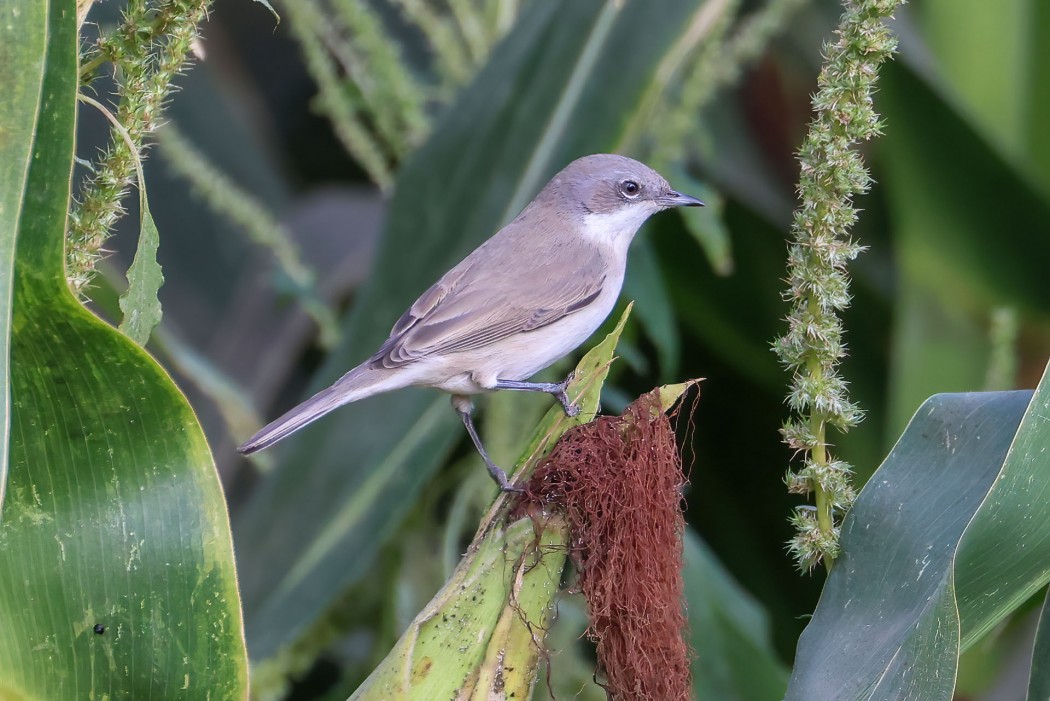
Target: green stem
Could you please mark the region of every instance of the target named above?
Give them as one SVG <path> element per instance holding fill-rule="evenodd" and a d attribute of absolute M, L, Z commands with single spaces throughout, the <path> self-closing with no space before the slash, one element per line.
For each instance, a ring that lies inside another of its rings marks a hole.
<path fill-rule="evenodd" d="M 113 54 L 100 45 L 91 59 L 81 65 L 79 74 L 81 84 L 87 84 L 91 79 L 95 70 L 105 63 L 115 61 Z M 155 41 L 166 33 L 171 22 L 171 17 L 169 13 L 162 13 L 155 16 L 146 26 L 145 39 L 147 44 Z"/>
<path fill-rule="evenodd" d="M 833 534 L 834 524 L 831 501 L 827 492 L 820 483 L 820 480 L 814 477 L 810 481 L 810 485 L 814 493 L 818 526 L 822 532 L 828 535 Z M 810 418 L 812 432 L 817 440 L 811 454 L 811 460 L 822 468 L 827 467 L 828 457 L 825 441 L 826 421 L 815 411 Z M 829 574 L 834 564 L 834 557 L 825 551 L 822 558 Z"/>
<path fill-rule="evenodd" d="M 810 488 L 814 492 L 818 527 L 825 536 L 831 537 L 835 528 L 831 501 L 818 476 L 824 473 L 829 461 L 826 440 L 827 417 L 816 407 L 811 407 L 809 418 L 810 430 L 815 439 L 810 456 L 812 463 L 817 466 L 816 474 L 809 479 Z M 820 384 L 825 373 L 818 359 L 811 357 L 806 361 L 806 370 L 815 384 Z M 829 573 L 834 563 L 834 556 L 824 551 L 822 558 Z M 818 301 L 812 296 L 807 303 L 811 311 L 818 307 Z"/>
<path fill-rule="evenodd" d="M 116 111 L 121 127 L 130 137 L 130 145 L 116 129 L 112 129 L 108 148 L 97 161 L 94 174 L 85 180 L 71 211 L 67 236 L 67 277 L 74 293 L 80 296 L 95 274 L 95 264 L 103 255 L 104 245 L 116 223 L 124 214 L 122 201 L 132 181 L 136 161 L 145 158 L 144 144 L 158 124 L 167 99 L 173 88 L 173 80 L 187 65 L 191 45 L 197 36 L 198 26 L 205 18 L 211 0 L 184 0 L 162 7 L 158 15 L 150 16 L 153 10 L 145 0 L 135 0 L 127 5 L 124 22 L 112 37 L 103 40 L 116 49 L 102 49 L 101 55 L 117 57 L 119 66 L 117 90 L 119 100 Z M 153 32 L 163 32 L 164 42 L 154 40 Z"/>
<path fill-rule="evenodd" d="M 99 52 L 89 61 L 81 66 L 80 77 L 81 83 L 88 83 L 95 70 L 99 68 L 104 63 L 110 61 L 110 57 L 104 53 Z"/>

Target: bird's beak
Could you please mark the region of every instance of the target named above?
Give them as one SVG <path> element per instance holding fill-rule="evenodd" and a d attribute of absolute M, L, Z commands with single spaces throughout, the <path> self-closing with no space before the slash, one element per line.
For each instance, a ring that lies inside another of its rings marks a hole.
<path fill-rule="evenodd" d="M 672 190 L 661 196 L 654 198 L 658 205 L 665 208 L 684 206 L 705 206 L 702 201 L 694 197 L 677 192 Z"/>

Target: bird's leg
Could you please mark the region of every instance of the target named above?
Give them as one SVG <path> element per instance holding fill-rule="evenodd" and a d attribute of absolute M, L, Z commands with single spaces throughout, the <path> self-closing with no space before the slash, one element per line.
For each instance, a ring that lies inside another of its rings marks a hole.
<path fill-rule="evenodd" d="M 460 416 L 471 439 L 483 460 L 491 476 L 498 485 L 502 492 L 523 492 L 522 488 L 514 486 L 510 481 L 505 471 L 495 464 L 487 453 L 476 430 L 472 418 L 472 406 L 468 398 L 453 395 L 453 406 Z"/>
<path fill-rule="evenodd" d="M 502 380 L 497 380 L 495 384 L 495 390 L 529 391 L 549 393 L 557 399 L 563 408 L 567 416 L 572 417 L 577 416 L 580 412 L 579 407 L 570 401 L 567 394 L 567 387 L 574 377 L 574 374 L 570 374 L 560 383 L 535 383 L 522 381 Z"/>

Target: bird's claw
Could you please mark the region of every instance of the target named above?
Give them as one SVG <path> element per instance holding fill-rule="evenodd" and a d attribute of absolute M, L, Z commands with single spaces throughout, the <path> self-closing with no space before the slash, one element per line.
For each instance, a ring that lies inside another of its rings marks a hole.
<path fill-rule="evenodd" d="M 507 473 L 490 460 L 485 455 L 485 461 L 487 469 L 495 482 L 496 482 L 501 493 L 523 493 L 525 490 L 521 487 L 515 486 L 508 477 Z"/>
<path fill-rule="evenodd" d="M 575 371 L 569 374 L 562 382 L 558 383 L 559 390 L 555 395 L 562 407 L 567 417 L 575 417 L 579 415 L 581 410 L 579 406 L 571 401 L 568 396 L 567 391 L 568 386 L 575 378 Z"/>

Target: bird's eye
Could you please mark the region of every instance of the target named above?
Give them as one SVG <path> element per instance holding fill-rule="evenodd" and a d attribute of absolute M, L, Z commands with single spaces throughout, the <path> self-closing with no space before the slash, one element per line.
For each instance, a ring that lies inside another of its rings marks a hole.
<path fill-rule="evenodd" d="M 641 190 L 640 184 L 632 180 L 625 180 L 620 183 L 619 188 L 622 194 L 628 197 L 633 198 L 638 196 Z"/>

